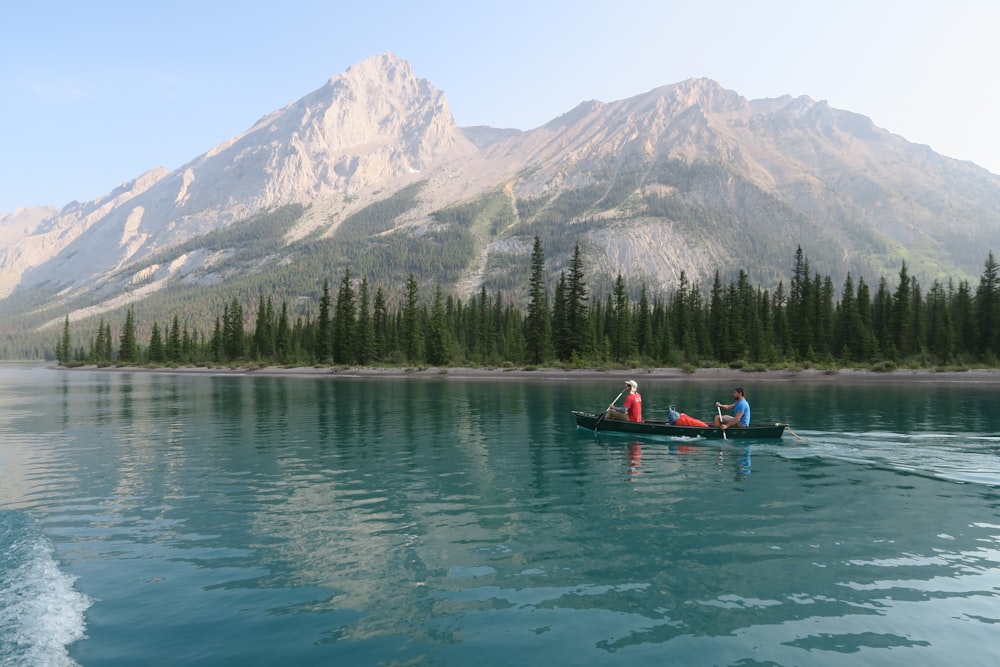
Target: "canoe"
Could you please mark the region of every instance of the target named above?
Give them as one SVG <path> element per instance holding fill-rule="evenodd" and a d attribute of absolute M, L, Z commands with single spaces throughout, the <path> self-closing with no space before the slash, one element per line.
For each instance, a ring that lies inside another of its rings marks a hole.
<path fill-rule="evenodd" d="M 597 426 L 596 431 L 627 434 L 639 436 L 660 436 L 717 439 L 723 439 L 723 429 L 714 427 L 686 426 L 671 425 L 667 420 L 649 420 L 639 423 L 604 418 Z M 725 438 L 730 439 L 780 439 L 786 427 L 782 422 L 771 424 L 752 424 L 748 427 L 731 427 L 725 431 Z M 593 430 L 601 413 L 588 413 L 577 411 L 572 411 L 578 427 Z"/>

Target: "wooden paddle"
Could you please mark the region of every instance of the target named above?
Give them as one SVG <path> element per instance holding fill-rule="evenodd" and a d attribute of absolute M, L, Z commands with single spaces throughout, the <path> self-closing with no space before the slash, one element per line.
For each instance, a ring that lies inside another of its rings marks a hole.
<path fill-rule="evenodd" d="M 610 406 L 599 416 L 595 422 L 594 427 L 595 432 L 600 423 L 604 420 L 610 410 Z M 611 402 L 613 406 L 625 391 L 619 393 L 617 397 Z"/>
<path fill-rule="evenodd" d="M 717 409 L 720 420 L 720 428 L 721 428 L 724 440 L 728 439 L 725 428 L 723 428 L 723 423 L 721 411 L 721 407 L 717 405 Z"/>

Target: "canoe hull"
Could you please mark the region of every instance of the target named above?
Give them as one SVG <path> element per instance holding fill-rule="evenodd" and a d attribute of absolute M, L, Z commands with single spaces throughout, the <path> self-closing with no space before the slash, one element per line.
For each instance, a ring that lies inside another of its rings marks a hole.
<path fill-rule="evenodd" d="M 714 427 L 684 426 L 671 425 L 668 421 L 652 420 L 639 423 L 608 419 L 604 419 L 597 424 L 600 414 L 572 411 L 578 427 L 590 430 L 596 430 L 600 432 L 620 433 L 638 436 L 660 436 L 717 439 L 723 439 L 723 429 Z M 775 424 L 753 425 L 749 427 L 731 427 L 725 431 L 725 438 L 730 439 L 780 439 L 786 427 L 786 424 L 776 423 Z"/>

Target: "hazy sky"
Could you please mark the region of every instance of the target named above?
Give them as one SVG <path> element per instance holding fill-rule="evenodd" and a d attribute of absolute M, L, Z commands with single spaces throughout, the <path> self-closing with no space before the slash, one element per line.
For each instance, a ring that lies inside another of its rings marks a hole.
<path fill-rule="evenodd" d="M 1000 38 L 1000 2 L 904 0 L 773 1 L 657 0 L 450 2 L 197 0 L 145 2 L 37 0 L 4 4 L 0 22 L 0 213 L 27 206 L 92 200 L 157 165 L 173 169 L 244 130 L 262 116 L 308 94 L 351 65 L 386 50 L 410 62 L 416 74 L 445 92 L 457 124 L 532 129 L 587 100 L 614 101 L 692 77 L 708 77 L 748 98 L 804 95 L 871 117 L 877 125 L 948 156 L 971 161 L 1000 174 Z"/>

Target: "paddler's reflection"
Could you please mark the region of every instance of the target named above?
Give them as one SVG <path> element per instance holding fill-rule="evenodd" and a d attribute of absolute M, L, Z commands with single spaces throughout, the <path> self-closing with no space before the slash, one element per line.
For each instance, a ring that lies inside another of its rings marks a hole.
<path fill-rule="evenodd" d="M 750 445 L 746 445 L 743 447 L 742 456 L 737 460 L 736 467 L 736 479 L 737 481 L 745 479 L 751 473 L 751 450 Z"/>
<path fill-rule="evenodd" d="M 641 467 L 642 451 L 641 443 L 635 442 L 628 445 L 626 452 L 627 462 L 627 475 L 634 476 L 641 474 L 640 467 Z"/>

